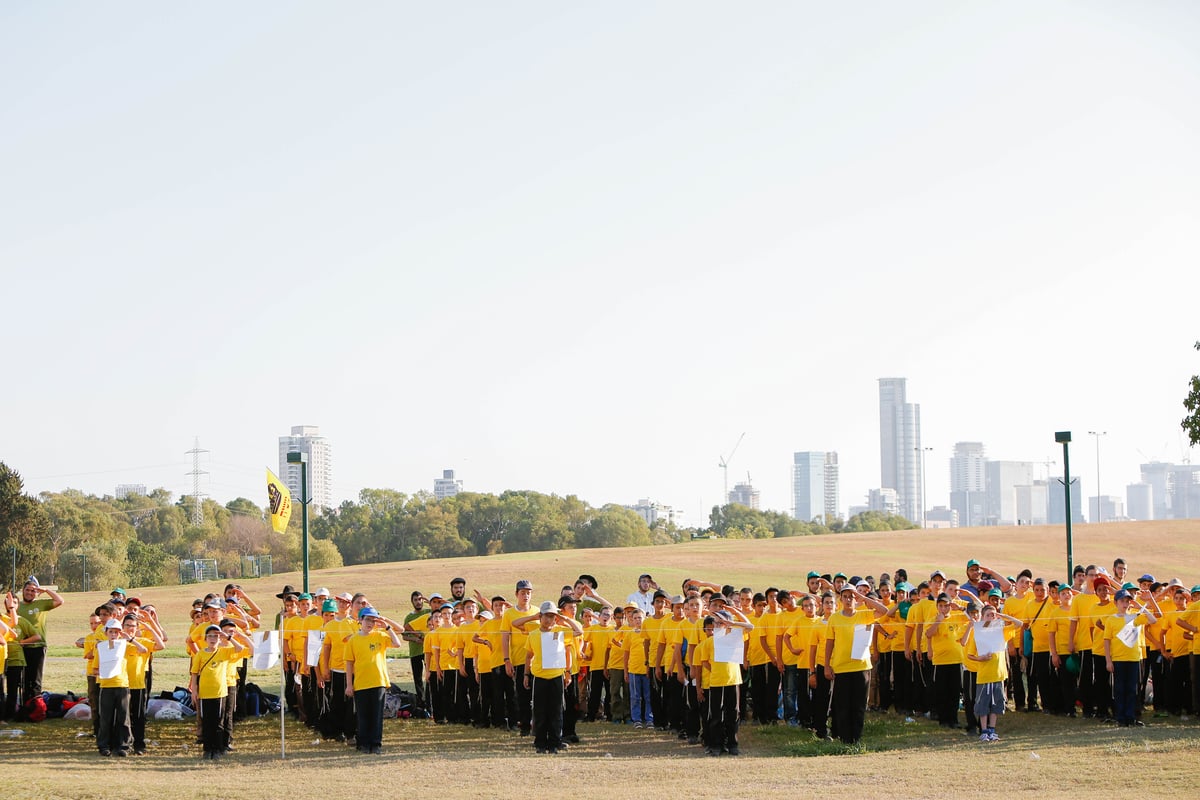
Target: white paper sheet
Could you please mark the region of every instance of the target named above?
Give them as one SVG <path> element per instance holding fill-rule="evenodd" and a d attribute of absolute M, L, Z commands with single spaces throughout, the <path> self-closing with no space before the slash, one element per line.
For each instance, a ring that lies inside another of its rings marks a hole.
<path fill-rule="evenodd" d="M 986 627 L 980 622 L 974 624 L 974 635 L 977 653 L 981 658 L 996 653 L 1004 653 L 1007 649 L 1007 644 L 1005 636 L 1005 626 L 1001 624 L 996 624 Z"/>
<path fill-rule="evenodd" d="M 870 645 L 872 637 L 872 633 L 873 625 L 867 624 L 854 625 L 854 632 L 851 650 L 851 658 L 855 660 L 864 660 L 869 659 Z"/>
<path fill-rule="evenodd" d="M 1128 647 L 1132 648 L 1137 647 L 1139 640 L 1139 634 L 1136 624 L 1135 626 L 1136 615 L 1126 615 L 1126 623 L 1116 635 L 1117 638 Z"/>
<path fill-rule="evenodd" d="M 272 630 L 253 631 L 251 636 L 254 647 L 254 656 L 252 662 L 253 669 L 260 670 L 269 670 L 278 666 L 281 655 L 279 632 Z"/>
<path fill-rule="evenodd" d="M 727 632 L 717 627 L 713 634 L 714 644 L 714 661 L 718 663 L 741 664 L 743 660 L 744 648 L 744 640 L 741 628 L 732 628 Z"/>
<path fill-rule="evenodd" d="M 306 664 L 310 667 L 318 666 L 324 639 L 325 633 L 323 630 L 311 630 L 307 632 L 306 649 Z"/>
<path fill-rule="evenodd" d="M 98 657 L 98 678 L 103 679 L 109 679 L 116 678 L 125 667 L 125 655 L 127 642 L 123 639 L 115 641 L 107 640 L 98 643 L 96 650 Z"/>
<path fill-rule="evenodd" d="M 540 633 L 542 646 L 541 657 L 541 666 L 543 670 L 566 669 L 566 660 L 565 637 L 561 631 L 552 631 Z"/>

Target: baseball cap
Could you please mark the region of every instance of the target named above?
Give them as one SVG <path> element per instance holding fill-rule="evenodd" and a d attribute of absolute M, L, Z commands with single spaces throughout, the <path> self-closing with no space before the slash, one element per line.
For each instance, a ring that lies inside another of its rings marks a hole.
<path fill-rule="evenodd" d="M 977 560 L 972 558 L 966 563 L 966 568 L 976 567 L 980 566 L 980 562 Z"/>
<path fill-rule="evenodd" d="M 814 570 L 810 570 L 807 574 L 806 579 L 820 578 L 820 573 Z"/>
<path fill-rule="evenodd" d="M 312 594 L 314 598 L 318 597 L 322 597 L 329 598 L 331 595 L 330 590 L 324 587 L 321 587 Z"/>
<path fill-rule="evenodd" d="M 334 599 L 345 602 L 352 602 L 353 598 L 351 594 L 347 592 L 343 592 L 343 593 L 336 595 Z"/>
<path fill-rule="evenodd" d="M 539 614 L 552 614 L 558 611 L 557 605 L 552 601 L 544 601 L 539 608 Z M 519 583 L 517 588 L 520 588 Z"/>
<path fill-rule="evenodd" d="M 381 615 L 372 607 L 367 606 L 361 609 L 358 616 L 360 620 L 366 618 L 372 617 L 377 618 Z"/>
<path fill-rule="evenodd" d="M 522 579 L 517 581 L 515 588 L 516 591 L 524 590 L 525 589 L 532 590 L 533 588 L 532 582 L 526 579 Z"/>
<path fill-rule="evenodd" d="M 1155 578 L 1151 574 L 1147 573 L 1142 575 L 1138 580 L 1138 582 L 1151 582 L 1151 583 L 1155 582 Z"/>
<path fill-rule="evenodd" d="M 685 598 L 681 595 L 675 595 L 670 598 L 671 605 L 683 605 L 685 602 Z"/>
<path fill-rule="evenodd" d="M 1123 589 L 1117 592 L 1114 597 L 1114 601 L 1125 599 L 1129 599 L 1132 595 L 1127 591 Z"/>
<path fill-rule="evenodd" d="M 994 588 L 988 591 L 987 594 L 988 597 L 1002 597 L 1004 596 L 1003 592 L 999 589 Z"/>
<path fill-rule="evenodd" d="M 114 618 L 110 618 L 105 624 L 105 629 L 119 629 L 123 626 L 121 622 Z"/>
<path fill-rule="evenodd" d="M 322 604 L 322 613 L 337 613 L 337 603 L 333 600 L 325 600 Z"/>
<path fill-rule="evenodd" d="M 940 577 L 944 579 L 946 578 L 945 573 L 939 569 L 934 571 L 930 576 L 931 580 L 936 577 Z"/>

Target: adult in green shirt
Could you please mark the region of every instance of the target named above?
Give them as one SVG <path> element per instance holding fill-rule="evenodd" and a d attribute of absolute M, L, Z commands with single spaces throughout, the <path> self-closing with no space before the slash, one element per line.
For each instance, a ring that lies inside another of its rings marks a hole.
<path fill-rule="evenodd" d="M 40 639 L 31 622 L 24 618 L 17 617 L 16 639 L 10 642 L 7 651 L 7 659 L 4 666 L 5 689 L 3 706 L 0 710 L 0 720 L 15 720 L 17 710 L 22 701 L 21 695 L 24 673 L 26 665 L 23 644 L 27 642 L 34 642 Z"/>
<path fill-rule="evenodd" d="M 426 600 L 421 591 L 413 591 L 410 598 L 414 610 L 404 617 L 402 639 L 409 643 L 409 657 L 412 670 L 415 693 L 424 701 L 425 697 L 423 682 L 424 664 L 424 647 L 423 642 L 425 633 L 428 629 L 428 617 L 431 611 L 424 607 Z"/>
<path fill-rule="evenodd" d="M 40 585 L 32 576 L 23 586 L 21 600 L 17 609 L 19 619 L 28 619 L 41 639 L 23 646 L 26 664 L 22 697 L 26 700 L 42 692 L 42 680 L 46 643 L 46 613 L 64 604 L 62 597 L 55 591 Z M 45 593 L 44 598 L 38 596 Z"/>

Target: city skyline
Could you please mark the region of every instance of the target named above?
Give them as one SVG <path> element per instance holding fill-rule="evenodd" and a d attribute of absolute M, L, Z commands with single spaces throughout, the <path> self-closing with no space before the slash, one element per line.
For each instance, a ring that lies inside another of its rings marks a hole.
<path fill-rule="evenodd" d="M 28 490 L 107 492 L 124 483 L 190 494 L 188 450 L 199 438 L 205 494 L 263 502 L 262 469 L 277 465 L 276 437 L 296 421 L 313 421 L 336 446 L 335 504 L 365 488 L 427 489 L 450 466 L 473 492 L 525 489 L 624 504 L 646 498 L 701 526 L 724 495 L 720 458 L 747 432 L 728 469 L 730 489 L 749 474 L 765 508 L 791 509 L 793 452 L 838 452 L 842 512 L 881 485 L 878 377 L 904 375 L 920 408 L 927 505 L 946 505 L 954 443 L 981 441 L 994 461 L 1062 461 L 1054 431 L 1073 430 L 1072 466 L 1093 495 L 1122 497 L 1144 462 L 1184 460 L 1181 402 L 1200 367 L 1193 299 L 1200 213 L 1200 8 L 1193 3 L 935 4 L 919 15 L 906 5 L 766 2 L 743 14 L 704 0 L 687 6 L 649 1 L 622 15 L 605 6 L 379 5 L 351 12 L 318 4 L 243 5 L 223 15 L 198 5 L 71 5 L 71 26 L 48 4 L 14 5 L 0 28 L 0 66 L 11 81 L 0 139 L 5 234 L 0 240 L 14 367 L 0 399 L 0 459 L 22 473 Z"/>

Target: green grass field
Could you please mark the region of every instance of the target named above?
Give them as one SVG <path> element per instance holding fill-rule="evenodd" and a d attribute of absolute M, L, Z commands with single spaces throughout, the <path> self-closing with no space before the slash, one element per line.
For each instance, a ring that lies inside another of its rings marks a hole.
<path fill-rule="evenodd" d="M 1104 787 L 1135 786 L 1155 793 L 1189 788 L 1199 730 L 1197 723 L 1160 720 L 1133 733 L 1090 722 L 1011 713 L 1000 720 L 1001 743 L 985 746 L 922 721 L 906 725 L 894 715 L 869 715 L 862 753 L 844 754 L 840 745 L 814 741 L 810 733 L 784 728 L 742 727 L 742 757 L 711 759 L 665 735 L 602 724 L 580 724 L 582 744 L 557 757 L 535 756 L 526 738 L 400 719 L 385 723 L 385 756 L 366 758 L 333 743 L 318 743 L 307 728 L 288 722 L 288 759 L 280 760 L 278 716 L 247 722 L 237 732 L 237 753 L 217 765 L 200 762 L 188 722 L 150 722 L 148 740 L 156 742 L 145 759 L 99 759 L 87 723 L 57 721 L 22 726 L 25 736 L 0 739 L 10 784 L 41 797 L 110 798 L 131 775 L 140 795 L 180 800 L 213 797 L 278 798 L 287 791 L 340 792 L 366 774 L 378 775 L 382 785 L 366 791 L 452 791 L 460 797 L 496 797 L 523 792 L 534 797 L 580 792 L 599 797 L 627 797 L 648 789 L 661 796 L 745 797 L 748 793 L 880 789 L 922 798 L 960 787 L 965 773 L 978 773 L 988 785 L 1019 791 L 1061 791 L 1094 776 Z M 913 577 L 939 567 L 958 577 L 972 556 L 1011 575 L 1026 565 L 1051 578 L 1065 573 L 1065 548 L 1062 528 L 1026 527 L 856 534 L 747 542 L 710 540 L 665 547 L 535 553 L 350 567 L 312 574 L 309 586 L 364 592 L 389 616 L 403 615 L 411 589 L 447 591 L 450 578 L 461 575 L 485 593 L 511 595 L 515 579 L 528 576 L 535 584 L 535 600 L 557 597 L 559 587 L 586 571 L 600 579 L 600 593 L 615 602 L 634 590 L 638 573 L 649 572 L 671 592 L 687 577 L 758 587 L 799 585 L 807 569 L 877 575 L 904 565 Z M 1200 583 L 1200 521 L 1078 526 L 1075 539 L 1076 561 L 1109 564 L 1120 554 L 1135 577 L 1143 572 Z M 71 643 L 86 630 L 86 615 L 107 594 L 66 594 L 66 605 L 51 614 L 46 689 L 83 691 L 82 663 Z M 192 599 L 224 586 L 215 584 L 148 588 L 136 592 L 158 606 L 174 644 L 156 659 L 155 690 L 185 685 L 187 663 L 175 654 L 186 627 L 186 611 Z M 294 573 L 244 583 L 247 592 L 267 609 L 284 583 L 301 583 Z M 409 683 L 407 659 L 391 661 L 392 679 Z M 270 692 L 278 691 L 276 673 L 252 674 L 251 678 Z"/>

